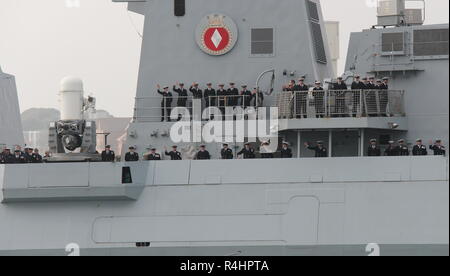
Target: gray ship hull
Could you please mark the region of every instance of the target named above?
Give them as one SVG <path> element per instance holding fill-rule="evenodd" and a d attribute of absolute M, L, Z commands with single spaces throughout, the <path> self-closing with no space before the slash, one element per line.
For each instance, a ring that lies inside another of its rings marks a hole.
<path fill-rule="evenodd" d="M 72 183 L 44 177 L 36 171 L 44 168 L 28 166 L 0 166 L 3 202 L 0 206 L 0 255 L 67 255 L 65 249 L 68 244 L 78 244 L 82 255 L 343 255 L 367 255 L 366 246 L 374 243 L 379 245 L 381 255 L 448 255 L 449 211 L 448 158 L 430 156 L 426 157 L 336 158 L 284 160 L 184 161 L 169 161 L 129 164 L 89 164 L 85 175 L 81 175 L 85 164 L 58 164 L 60 171 L 66 165 L 85 182 L 76 187 Z M 124 167 L 130 167 L 134 182 L 126 185 L 113 180 Z M 150 247 L 136 248 L 136 243 L 148 242 Z M 66 177 L 70 180 L 70 172 L 66 170 Z M 119 185 L 125 185 L 125 190 L 119 190 Z"/>

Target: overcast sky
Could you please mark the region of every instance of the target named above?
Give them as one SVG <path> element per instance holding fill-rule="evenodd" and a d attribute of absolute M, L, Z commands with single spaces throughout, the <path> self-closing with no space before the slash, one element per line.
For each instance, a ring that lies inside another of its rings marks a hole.
<path fill-rule="evenodd" d="M 126 4 L 113 3 L 109 0 L 0 0 L 0 65 L 4 71 L 16 75 L 19 94 L 19 98 L 22 111 L 34 107 L 58 107 L 57 94 L 60 79 L 68 75 L 80 76 L 85 81 L 85 90 L 97 97 L 98 109 L 105 109 L 117 117 L 132 115 L 137 80 L 141 40 L 136 31 L 142 29 L 143 17 L 126 12 Z M 341 71 L 345 58 L 350 32 L 359 31 L 376 23 L 376 10 L 372 7 L 373 0 L 322 0 L 325 20 L 341 21 Z M 427 0 L 427 24 L 449 23 L 449 0 Z M 67 3 L 76 3 L 78 1 L 81 6 L 69 8 Z"/>

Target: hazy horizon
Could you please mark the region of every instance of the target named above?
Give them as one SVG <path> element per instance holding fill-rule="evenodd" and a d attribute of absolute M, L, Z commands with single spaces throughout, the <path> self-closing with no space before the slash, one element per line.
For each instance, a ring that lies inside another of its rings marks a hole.
<path fill-rule="evenodd" d="M 67 6 L 67 0 L 0 0 L 0 65 L 3 71 L 16 76 L 20 104 L 22 112 L 30 108 L 58 108 L 57 94 L 60 80 L 68 75 L 81 77 L 84 81 L 86 93 L 97 97 L 97 108 L 106 110 L 117 117 L 132 117 L 137 82 L 141 42 L 138 32 L 142 29 L 143 17 L 127 12 L 125 3 L 114 3 L 110 0 L 78 0 L 81 6 L 73 8 Z M 325 20 L 341 22 L 341 59 L 339 65 L 340 71 L 343 70 L 350 33 L 368 28 L 376 23 L 376 9 L 370 6 L 371 0 L 349 0 L 345 1 L 321 0 L 323 9 Z M 449 13 L 449 0 L 427 0 L 427 24 L 448 23 Z M 360 11 L 352 15 L 353 11 Z"/>

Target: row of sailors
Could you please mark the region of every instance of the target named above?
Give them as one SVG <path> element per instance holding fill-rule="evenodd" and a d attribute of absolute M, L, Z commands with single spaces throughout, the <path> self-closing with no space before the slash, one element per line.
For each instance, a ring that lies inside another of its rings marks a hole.
<path fill-rule="evenodd" d="M 205 108 L 216 106 L 220 108 L 241 106 L 245 108 L 252 106 L 262 106 L 264 99 L 264 94 L 258 91 L 258 90 L 255 86 L 252 91 L 248 90 L 248 85 L 242 85 L 240 90 L 237 88 L 235 83 L 231 82 L 228 89 L 225 88 L 225 84 L 219 84 L 217 90 L 213 88 L 213 83 L 206 83 L 207 88 L 204 91 L 199 88 L 199 83 L 193 83 L 188 91 L 185 87 L 184 83 L 178 83 L 172 87 L 172 93 L 169 86 L 161 87 L 158 83 L 157 88 L 157 93 L 163 97 L 161 103 L 162 114 L 161 116 L 163 122 L 168 116 L 168 121 L 170 121 L 170 116 L 173 100 L 174 93 L 178 95 L 176 107 L 188 107 L 188 102 L 189 92 L 193 95 L 193 99 L 205 100 Z"/>
<path fill-rule="evenodd" d="M 384 153 L 385 156 L 410 156 L 410 151 L 404 139 L 399 141 L 397 147 L 393 141 L 391 141 L 389 146 Z M 324 141 L 317 141 L 315 146 L 308 142 L 304 144 L 305 148 L 315 152 L 315 158 L 323 158 L 328 157 L 328 150 L 324 145 Z M 251 143 L 247 143 L 242 150 L 237 153 L 237 156 L 242 156 L 243 159 L 253 159 L 257 158 L 256 152 Z M 423 156 L 428 155 L 427 147 L 423 144 L 421 139 L 418 139 L 416 144 L 413 148 L 412 152 L 414 156 Z M 446 150 L 441 140 L 437 140 L 434 144 L 430 145 L 429 149 L 433 151 L 436 156 L 446 156 Z M 368 156 L 382 156 L 381 148 L 377 144 L 377 140 L 372 138 L 368 151 Z M 201 145 L 199 150 L 195 156 L 195 160 L 210 160 L 212 157 L 205 145 Z M 293 158 L 293 152 L 288 142 L 283 142 L 280 152 L 280 158 Z M 275 154 L 267 151 L 266 148 L 270 146 L 270 142 L 262 142 L 260 150 L 261 159 L 266 159 L 275 158 Z M 233 150 L 229 148 L 229 144 L 224 144 L 220 153 L 221 159 L 229 160 L 234 158 Z M 171 151 L 165 150 L 165 155 L 169 157 L 172 160 L 183 160 L 181 152 L 178 151 L 178 146 L 173 146 Z M 151 161 L 163 159 L 161 154 L 157 153 L 156 148 L 152 148 L 149 153 L 144 156 L 144 160 Z M 130 151 L 126 154 L 125 159 L 126 162 L 139 161 L 139 154 L 136 152 L 134 147 L 130 147 Z M 102 160 L 107 162 L 115 160 L 114 158 Z"/>
<path fill-rule="evenodd" d="M 243 159 L 254 159 L 257 157 L 256 152 L 251 143 L 246 143 L 243 149 L 237 153 L 237 156 L 242 156 Z M 209 160 L 213 158 L 210 152 L 206 149 L 206 145 L 201 145 L 199 151 L 196 153 L 195 160 Z M 172 160 L 183 160 L 182 154 L 178 150 L 178 146 L 174 145 L 171 151 L 165 150 L 164 154 Z M 233 151 L 226 142 L 220 152 L 221 159 L 230 160 L 235 158 Z M 125 156 L 125 162 L 134 162 L 140 160 L 140 156 L 136 151 L 135 147 L 131 146 Z M 281 158 L 292 158 L 293 154 L 288 142 L 283 142 L 280 152 Z M 157 153 L 156 148 L 152 148 L 148 154 L 144 155 L 144 160 L 151 161 L 163 159 L 161 154 Z M 105 162 L 111 162 L 115 160 L 115 154 L 108 146 L 102 154 L 102 160 Z M 267 141 L 261 144 L 261 158 L 274 158 L 274 153 L 270 153 L 264 149 L 270 145 Z"/>
<path fill-rule="evenodd" d="M 37 149 L 30 148 L 26 148 L 22 151 L 21 147 L 17 145 L 13 153 L 10 148 L 5 148 L 0 154 L 0 164 L 15 164 L 38 163 L 43 163 L 44 157 L 40 155 L 39 150 Z"/>
<path fill-rule="evenodd" d="M 412 149 L 412 156 L 424 156 L 428 155 L 428 148 L 433 151 L 435 156 L 446 156 L 446 149 L 442 144 L 442 140 L 436 140 L 434 144 L 433 141 L 430 141 L 430 146 L 427 148 L 423 143 L 422 139 L 417 139 L 416 144 Z M 389 146 L 384 150 L 384 156 L 410 156 L 411 152 L 405 140 L 399 140 L 396 146 L 394 141 L 389 141 Z M 368 156 L 381 156 L 382 154 L 381 148 L 378 146 L 376 138 L 370 141 L 370 145 L 368 149 Z"/>
<path fill-rule="evenodd" d="M 346 84 L 342 77 L 338 77 L 336 82 L 331 85 L 331 90 L 347 90 L 351 87 L 351 90 L 389 90 L 389 78 L 386 77 L 382 79 L 375 80 L 375 77 L 364 77 L 361 81 L 361 76 L 356 75 L 353 82 L 350 87 Z M 305 83 L 305 77 L 301 77 L 296 84 L 296 80 L 291 80 L 288 84 L 283 87 L 283 91 L 299 92 L 304 91 L 310 91 L 310 86 Z M 320 81 L 316 81 L 312 90 L 315 91 L 323 91 L 322 83 Z"/>

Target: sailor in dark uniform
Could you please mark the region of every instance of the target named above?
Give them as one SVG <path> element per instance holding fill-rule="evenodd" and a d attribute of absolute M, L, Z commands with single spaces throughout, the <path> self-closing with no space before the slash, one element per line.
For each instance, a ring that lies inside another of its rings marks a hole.
<path fill-rule="evenodd" d="M 336 101 L 335 104 L 335 114 L 339 117 L 345 117 L 346 109 L 346 93 L 348 89 L 348 85 L 344 82 L 342 77 L 338 77 L 337 80 L 337 84 L 336 82 L 333 86 L 333 90 L 335 90 Z"/>
<path fill-rule="evenodd" d="M 388 89 L 389 89 L 388 83 L 389 79 L 386 77 L 381 80 L 380 80 L 378 84 L 379 94 L 379 98 L 381 115 L 384 117 L 387 116 L 389 99 Z"/>
<path fill-rule="evenodd" d="M 428 155 L 427 147 L 424 145 L 422 139 L 418 139 L 416 140 L 416 144 L 413 148 L 413 156 L 424 156 Z"/>
<path fill-rule="evenodd" d="M 244 159 L 254 159 L 256 158 L 255 151 L 251 146 L 251 144 L 250 143 L 246 143 L 244 146 L 244 148 L 238 153 L 236 154 L 239 156 L 243 156 Z"/>
<path fill-rule="evenodd" d="M 361 90 L 365 89 L 365 85 L 364 84 L 361 80 L 361 77 L 358 75 L 356 75 L 354 80 L 351 86 L 351 89 L 354 90 Z"/>
<path fill-rule="evenodd" d="M 442 145 L 442 141 L 440 140 L 435 140 L 437 141 L 433 144 L 435 145 L 430 145 L 430 149 L 433 151 L 435 156 L 446 156 L 446 150 L 444 146 Z M 432 141 L 429 143 L 432 144 Z"/>
<path fill-rule="evenodd" d="M 177 83 L 177 84 L 173 86 L 173 92 L 177 93 L 178 94 L 177 107 L 187 107 L 187 102 L 188 92 L 184 87 L 184 83 Z"/>
<path fill-rule="evenodd" d="M 196 99 L 203 99 L 203 93 L 201 89 L 199 89 L 199 84 L 194 82 L 190 88 L 189 91 L 193 94 L 193 98 Z"/>
<path fill-rule="evenodd" d="M 216 95 L 217 97 L 216 90 L 212 88 L 212 83 L 207 83 L 207 87 L 204 92 L 204 96 L 207 108 L 211 106 L 211 107 L 216 106 L 216 97 L 215 99 Z"/>
<path fill-rule="evenodd" d="M 410 154 L 409 148 L 408 147 L 404 139 L 402 139 L 398 141 L 398 145 L 399 144 L 396 149 L 398 156 L 409 156 Z"/>
<path fill-rule="evenodd" d="M 9 164 L 13 163 L 13 155 L 11 154 L 11 150 L 9 148 L 5 148 L 1 154 L 0 155 L 0 164 Z"/>
<path fill-rule="evenodd" d="M 285 159 L 292 158 L 293 156 L 292 150 L 289 148 L 289 144 L 288 142 L 284 142 L 282 143 L 281 154 L 281 158 Z"/>
<path fill-rule="evenodd" d="M 156 148 L 151 148 L 149 153 L 145 156 L 145 160 L 150 161 L 157 161 L 162 160 L 162 159 L 160 154 L 156 152 Z"/>
<path fill-rule="evenodd" d="M 167 86 L 163 87 L 163 91 L 159 90 L 162 89 L 158 83 L 157 88 L 158 88 L 157 93 L 163 96 L 161 103 L 161 107 L 162 113 L 161 117 L 161 122 L 165 121 L 167 117 L 167 121 L 170 122 L 171 120 L 170 118 L 172 106 L 173 96 L 171 92 L 169 92 L 169 87 Z"/>
<path fill-rule="evenodd" d="M 368 77 L 363 77 L 362 80 L 362 87 L 364 90 L 368 90 L 370 86 L 369 83 Z"/>
<path fill-rule="evenodd" d="M 19 150 L 15 150 L 13 157 L 13 159 L 12 159 L 14 164 L 22 164 L 27 163 L 27 161 L 23 152 Z"/>
<path fill-rule="evenodd" d="M 199 152 L 197 154 L 195 159 L 198 160 L 210 160 L 211 158 L 211 157 L 210 153 L 206 150 L 206 146 L 205 145 L 201 145 L 200 148 Z"/>
<path fill-rule="evenodd" d="M 328 157 L 328 151 L 324 146 L 324 145 L 323 141 L 317 141 L 317 145 L 316 146 L 312 146 L 308 143 L 305 143 L 305 147 L 310 150 L 315 151 L 315 157 L 317 158 L 321 158 Z"/>
<path fill-rule="evenodd" d="M 177 83 L 177 84 L 173 86 L 173 91 L 178 94 L 177 105 L 177 107 L 184 108 L 188 107 L 187 106 L 188 98 L 188 92 L 184 87 L 184 83 Z M 182 118 L 182 115 L 180 114 L 179 113 L 178 120 L 179 122 Z"/>
<path fill-rule="evenodd" d="M 388 77 L 384 77 L 382 80 L 382 82 L 380 86 L 380 89 L 383 90 L 389 90 L 389 79 Z"/>
<path fill-rule="evenodd" d="M 225 160 L 230 160 L 234 158 L 233 151 L 230 149 L 228 144 L 223 144 L 223 147 L 221 151 L 221 158 Z"/>
<path fill-rule="evenodd" d="M 239 90 L 235 87 L 235 83 L 232 82 L 228 85 L 230 85 L 230 87 L 227 91 L 228 99 L 228 106 L 232 107 L 236 107 L 238 105 L 239 95 Z"/>
<path fill-rule="evenodd" d="M 377 144 L 377 140 L 375 139 L 371 139 L 369 148 L 368 149 L 368 156 L 372 157 L 376 157 L 381 156 L 381 150 L 378 146 Z"/>
<path fill-rule="evenodd" d="M 264 104 L 264 93 L 257 88 L 259 87 L 254 87 L 252 91 L 253 99 L 253 105 L 255 108 L 262 107 Z"/>
<path fill-rule="evenodd" d="M 357 113 L 361 113 L 363 112 L 361 104 L 363 95 L 362 94 L 362 90 L 364 90 L 366 86 L 365 85 L 361 80 L 361 77 L 358 75 L 356 75 L 354 80 L 351 86 L 352 92 L 352 106 L 353 104 L 352 112 L 352 116 L 355 117 L 359 114 Z"/>
<path fill-rule="evenodd" d="M 36 148 L 32 154 L 32 163 L 43 163 L 43 158 L 40 154 L 39 151 L 40 150 Z"/>
<path fill-rule="evenodd" d="M 302 118 L 307 118 L 307 99 L 309 88 L 305 83 L 305 78 L 301 77 L 298 82 L 298 84 L 294 86 L 295 100 L 296 105 L 295 112 L 296 112 L 295 117 L 299 119 Z"/>
<path fill-rule="evenodd" d="M 168 152 L 166 149 L 165 154 L 166 156 L 170 156 L 171 160 L 173 161 L 177 161 L 182 160 L 182 155 L 178 150 L 177 152 L 178 147 L 175 145 L 174 145 L 171 152 Z"/>
<path fill-rule="evenodd" d="M 218 99 L 218 106 L 222 114 L 222 118 L 225 118 L 225 109 L 228 104 L 228 98 L 227 100 L 228 92 L 228 91 L 224 89 L 225 85 L 223 84 L 219 84 L 219 89 L 216 91 Z"/>
<path fill-rule="evenodd" d="M 388 146 L 385 150 L 384 155 L 387 156 L 397 156 L 399 155 L 398 148 L 393 144 L 396 142 L 392 141 L 389 141 L 389 145 Z"/>
<path fill-rule="evenodd" d="M 111 146 L 107 145 L 105 148 L 105 150 L 101 153 L 102 161 L 105 162 L 114 162 L 115 160 L 115 152 L 111 150 Z"/>
<path fill-rule="evenodd" d="M 377 93 L 376 89 L 377 89 L 375 82 L 375 78 L 374 77 L 370 77 L 368 83 L 367 81 L 365 90 L 369 90 L 365 92 L 366 94 L 366 99 L 368 116 L 373 117 L 374 117 L 378 116 L 377 97 Z"/>
<path fill-rule="evenodd" d="M 248 86 L 246 85 L 242 85 L 242 89 L 240 93 L 241 97 L 241 105 L 244 109 L 251 106 L 251 102 L 253 98 L 252 92 L 247 89 Z"/>
<path fill-rule="evenodd" d="M 369 81 L 366 86 L 366 89 L 371 90 L 377 89 L 376 88 L 375 77 L 369 77 Z"/>
<path fill-rule="evenodd" d="M 129 148 L 129 152 L 126 153 L 125 157 L 125 161 L 128 162 L 134 162 L 139 161 L 139 154 L 135 152 L 135 147 L 131 146 Z"/>
<path fill-rule="evenodd" d="M 24 149 L 23 155 L 25 159 L 26 163 L 32 163 L 33 159 L 32 161 L 32 153 L 33 149 L 31 149 L 27 147 L 27 148 Z"/>
<path fill-rule="evenodd" d="M 325 92 L 322 86 L 320 81 L 316 81 L 315 83 L 315 87 L 313 89 L 312 96 L 313 94 L 316 111 L 316 117 L 319 118 L 324 118 L 325 116 Z"/>

